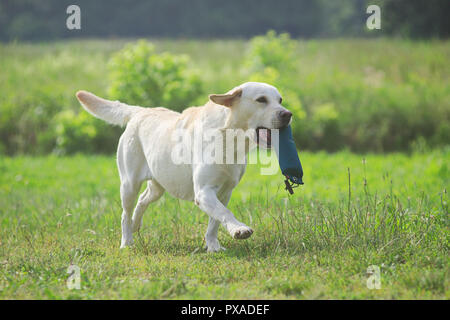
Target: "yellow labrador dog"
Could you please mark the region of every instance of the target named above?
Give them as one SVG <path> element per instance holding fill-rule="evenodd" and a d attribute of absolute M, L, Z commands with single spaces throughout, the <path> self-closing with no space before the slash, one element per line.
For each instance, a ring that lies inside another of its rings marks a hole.
<path fill-rule="evenodd" d="M 207 130 L 222 134 L 226 130 L 242 130 L 254 132 L 258 138 L 270 140 L 270 131 L 260 129 L 279 129 L 289 124 L 292 114 L 281 105 L 282 99 L 276 87 L 263 83 L 249 82 L 241 85 L 224 94 L 211 94 L 208 101 L 204 106 L 187 108 L 181 114 L 161 107 L 145 108 L 103 99 L 85 91 L 79 91 L 76 95 L 82 106 L 94 116 L 115 125 L 127 126 L 118 144 L 117 161 L 121 181 L 120 192 L 123 210 L 121 248 L 131 245 L 133 241 L 133 232 L 139 230 L 144 212 L 149 204 L 160 198 L 165 191 L 177 198 L 192 201 L 210 217 L 205 237 L 207 251 L 212 252 L 223 250 L 217 238 L 219 225 L 223 225 L 234 239 L 245 239 L 251 236 L 254 230 L 238 220 L 227 207 L 232 191 L 238 184 L 246 168 L 246 160 L 242 163 L 207 163 L 203 162 L 179 163 L 173 160 L 174 150 L 186 144 L 193 143 L 191 139 L 184 139 L 175 143 L 173 135 L 181 130 L 183 136 L 192 136 L 195 130 Z M 141 184 L 146 181 L 147 187 L 134 206 Z M 204 141 L 202 148 L 206 149 L 211 141 Z M 193 152 L 189 145 L 186 152 Z"/>

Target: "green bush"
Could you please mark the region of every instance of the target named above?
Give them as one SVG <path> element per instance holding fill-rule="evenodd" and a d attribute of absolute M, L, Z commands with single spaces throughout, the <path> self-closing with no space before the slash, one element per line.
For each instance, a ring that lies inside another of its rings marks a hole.
<path fill-rule="evenodd" d="M 303 136 L 307 135 L 307 132 L 302 125 L 307 115 L 301 101 L 296 84 L 295 78 L 298 71 L 297 67 L 298 63 L 295 53 L 297 42 L 291 39 L 289 34 L 285 33 L 277 35 L 272 29 L 266 35 L 254 37 L 250 42 L 250 46 L 245 59 L 245 63 L 250 73 L 250 81 L 264 82 L 274 85 L 280 92 L 283 98 L 283 105 L 293 112 L 295 119 L 293 126 L 293 133 L 297 140 L 302 140 Z"/>
<path fill-rule="evenodd" d="M 49 153 L 52 149 L 52 143 L 44 138 L 48 133 L 49 121 L 57 111 L 59 107 L 48 92 L 33 90 L 26 93 L 29 95 L 17 95 L 15 96 L 6 94 L 0 100 L 0 153 L 13 154 L 26 154 Z"/>
<path fill-rule="evenodd" d="M 66 110 L 57 114 L 53 120 L 52 127 L 53 129 L 52 136 L 56 137 L 56 144 L 54 152 L 58 154 L 72 154 L 77 152 L 96 153 L 110 153 L 116 149 L 118 138 L 123 129 L 118 127 L 112 126 L 103 121 L 96 118 L 84 111 L 77 113 L 71 110 Z"/>
<path fill-rule="evenodd" d="M 263 36 L 256 36 L 250 40 L 250 47 L 246 59 L 246 63 L 252 71 L 260 72 L 261 71 L 268 67 L 272 68 L 280 72 L 287 71 L 291 71 L 295 69 L 296 63 L 295 50 L 297 46 L 296 41 L 291 39 L 289 33 L 284 33 L 277 35 L 275 31 L 271 30 Z"/>
<path fill-rule="evenodd" d="M 190 61 L 187 55 L 175 55 L 167 52 L 159 54 L 156 53 L 153 45 L 144 40 L 140 40 L 137 44 L 130 44 L 120 51 L 113 55 L 109 63 L 111 78 L 111 85 L 109 89 L 111 99 L 118 99 L 130 104 L 153 107 L 161 106 L 168 107 L 175 110 L 180 111 L 188 106 L 198 97 L 201 92 L 201 82 L 198 73 L 188 67 Z"/>
<path fill-rule="evenodd" d="M 111 78 L 111 83 L 109 89 L 110 98 L 120 100 L 130 104 L 145 106 L 165 106 L 180 111 L 191 103 L 199 95 L 201 88 L 201 82 L 196 72 L 188 68 L 189 58 L 185 55 L 175 55 L 168 53 L 156 54 L 153 45 L 141 39 L 137 44 L 130 44 L 121 50 L 112 55 L 108 64 Z M 106 153 L 111 152 L 116 148 L 118 137 L 122 131 L 122 128 L 115 127 L 95 118 L 80 108 L 79 111 L 65 110 L 58 113 L 54 118 L 51 125 L 52 130 L 49 135 L 55 137 L 55 144 L 54 151 L 59 154 L 70 154 L 78 152 L 97 153 Z"/>
<path fill-rule="evenodd" d="M 297 71 L 297 60 L 295 54 L 297 43 L 290 38 L 289 34 L 285 33 L 278 35 L 272 29 L 264 36 L 259 36 L 255 37 L 250 41 L 250 45 L 244 63 L 250 72 L 250 81 L 266 82 L 275 86 L 280 90 L 284 98 L 284 105 L 293 111 L 299 119 L 303 119 L 305 115 L 302 105 L 295 87 L 295 83 L 290 83 L 294 78 Z"/>

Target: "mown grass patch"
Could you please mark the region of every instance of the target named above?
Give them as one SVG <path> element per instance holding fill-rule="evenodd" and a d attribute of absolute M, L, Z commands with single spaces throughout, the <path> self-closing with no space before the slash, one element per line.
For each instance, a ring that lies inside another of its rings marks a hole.
<path fill-rule="evenodd" d="M 238 218 L 251 226 L 256 231 L 249 240 L 235 241 L 221 228 L 219 238 L 226 251 L 216 254 L 208 254 L 203 250 L 207 216 L 191 203 L 177 200 L 166 194 L 146 211 L 143 229 L 135 237 L 135 247 L 119 250 L 120 226 L 119 182 L 114 158 L 105 156 L 35 157 L 0 158 L 0 298 L 17 298 L 84 299 L 91 298 L 136 299 L 234 299 L 387 298 L 399 299 L 416 298 L 449 299 L 449 226 L 447 197 L 449 152 L 445 150 L 425 154 L 357 155 L 345 152 L 333 154 L 301 152 L 305 185 L 297 189 L 290 198 L 284 190 L 282 175 L 262 176 L 257 165 L 250 165 L 242 181 L 236 189 L 229 206 Z M 67 290 L 67 268 L 71 263 L 81 268 L 81 290 Z M 372 265 L 379 266 L 381 273 L 381 290 L 367 289 L 367 268 Z"/>

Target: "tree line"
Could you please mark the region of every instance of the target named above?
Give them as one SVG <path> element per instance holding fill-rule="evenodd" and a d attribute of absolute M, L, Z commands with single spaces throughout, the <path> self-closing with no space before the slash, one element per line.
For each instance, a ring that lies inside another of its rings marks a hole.
<path fill-rule="evenodd" d="M 0 5 L 0 41 L 26 40 L 31 41 L 49 40 L 78 37 L 158 37 L 219 38 L 238 37 L 247 38 L 264 33 L 270 29 L 280 32 L 288 32 L 294 37 L 308 38 L 317 37 L 390 36 L 401 36 L 415 38 L 448 37 L 450 30 L 450 0 L 340 0 L 336 1 L 322 0 L 243 0 L 235 1 L 213 0 L 75 0 L 1 0 Z M 369 4 L 379 5 L 381 9 L 381 30 L 368 30 L 365 25 L 369 14 L 365 12 Z M 65 23 L 68 16 L 65 9 L 72 4 L 78 5 L 81 10 L 81 30 L 68 30 Z"/>

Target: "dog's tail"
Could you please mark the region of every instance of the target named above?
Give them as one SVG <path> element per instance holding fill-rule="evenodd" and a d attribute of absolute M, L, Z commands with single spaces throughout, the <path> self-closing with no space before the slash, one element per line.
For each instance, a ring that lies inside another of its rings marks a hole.
<path fill-rule="evenodd" d="M 98 97 L 90 92 L 82 91 L 78 91 L 76 94 L 77 97 L 84 109 L 94 116 L 107 122 L 113 124 L 122 126 L 126 125 L 133 115 L 134 115 L 140 111 L 144 110 L 144 108 L 136 106 L 132 106 L 122 103 L 118 101 L 111 101 Z"/>

